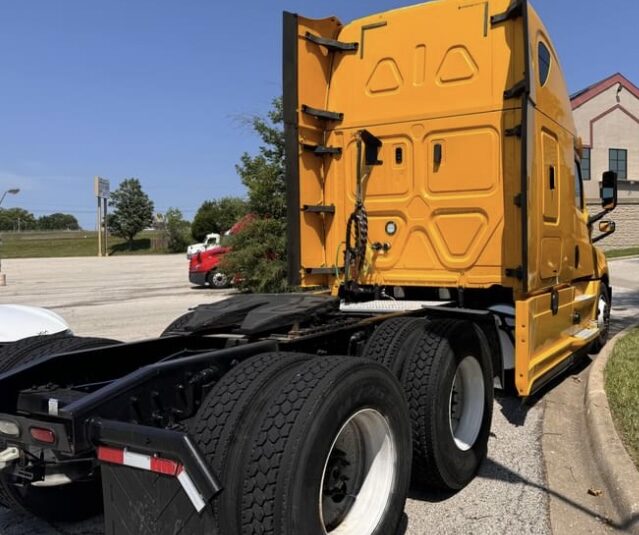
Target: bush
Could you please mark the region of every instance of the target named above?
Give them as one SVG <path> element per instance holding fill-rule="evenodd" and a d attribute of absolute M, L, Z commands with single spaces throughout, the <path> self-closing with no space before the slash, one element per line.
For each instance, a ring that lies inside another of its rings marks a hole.
<path fill-rule="evenodd" d="M 191 231 L 190 224 L 184 220 L 181 211 L 176 208 L 169 208 L 165 215 L 165 231 L 166 235 L 168 252 L 173 253 L 185 252 L 190 242 Z"/>
<path fill-rule="evenodd" d="M 224 271 L 230 275 L 236 277 L 236 285 L 241 290 L 255 292 L 267 292 L 274 293 L 288 291 L 286 276 L 286 234 L 285 221 L 271 218 L 254 220 L 237 234 L 231 237 L 228 243 L 232 249 L 231 253 L 224 256 L 221 266 Z"/>

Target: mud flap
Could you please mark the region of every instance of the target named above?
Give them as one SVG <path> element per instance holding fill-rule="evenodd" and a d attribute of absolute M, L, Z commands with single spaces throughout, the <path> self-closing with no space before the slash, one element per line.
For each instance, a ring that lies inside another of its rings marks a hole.
<path fill-rule="evenodd" d="M 103 465 L 101 469 L 104 501 L 105 535 L 190 535 L 202 533 L 214 535 L 212 519 L 212 509 L 210 505 L 198 514 L 177 479 L 170 477 L 116 465 Z"/>

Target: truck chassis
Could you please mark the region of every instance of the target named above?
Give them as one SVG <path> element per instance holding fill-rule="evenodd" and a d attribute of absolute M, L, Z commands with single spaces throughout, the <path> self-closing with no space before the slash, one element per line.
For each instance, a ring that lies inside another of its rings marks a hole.
<path fill-rule="evenodd" d="M 4 484 L 22 488 L 38 485 L 55 490 L 60 483 L 70 485 L 102 475 L 107 532 L 120 533 L 124 530 L 153 534 L 160 528 L 154 515 L 137 517 L 139 522 L 109 529 L 122 516 L 121 505 L 107 489 L 115 476 L 143 470 L 161 475 L 158 484 L 183 490 L 182 500 L 188 499 L 195 520 L 217 502 L 226 485 L 197 444 L 192 425 L 213 387 L 250 360 L 273 358 L 274 363 L 282 354 L 318 362 L 338 358 L 366 368 L 375 359 L 393 369 L 398 380 L 420 341 L 431 343 L 437 325 L 456 324 L 472 334 L 481 352 L 490 359 L 490 378 L 501 382 L 504 370 L 499 339 L 504 320 L 497 312 L 460 308 L 450 301 L 415 304 L 415 310 L 402 310 L 391 300 L 370 302 L 340 309 L 339 298 L 305 294 L 280 295 L 237 295 L 219 303 L 201 306 L 173 323 L 160 338 L 51 355 L 12 369 L 0 377 L 0 432 L 6 448 L 2 454 Z M 440 486 L 461 487 L 472 477 L 485 452 L 485 444 L 479 444 L 479 455 L 461 481 L 442 479 Z M 49 512 L 30 508 L 27 498 L 21 507 L 46 517 Z M 487 440 L 490 417 L 481 430 Z M 204 527 L 190 527 L 188 532 L 207 532 Z M 492 384 L 486 389 L 492 406 Z M 410 441 L 405 438 L 401 447 L 410 449 Z M 366 312 L 366 306 L 383 312 Z M 423 462 L 425 472 L 434 468 Z M 402 408 L 405 402 L 402 395 L 398 401 Z"/>

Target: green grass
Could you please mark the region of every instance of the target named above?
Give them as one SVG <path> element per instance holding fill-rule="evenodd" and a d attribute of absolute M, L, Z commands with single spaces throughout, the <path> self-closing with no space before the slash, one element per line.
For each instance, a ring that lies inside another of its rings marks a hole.
<path fill-rule="evenodd" d="M 639 328 L 636 328 L 616 344 L 611 358 L 605 370 L 605 378 L 606 390 L 611 410 L 618 430 L 632 458 L 639 468 Z"/>
<path fill-rule="evenodd" d="M 54 257 L 97 256 L 98 244 L 97 233 L 85 231 L 55 231 L 53 232 L 44 232 L 0 233 L 0 258 L 31 258 Z M 133 247 L 130 251 L 128 245 L 122 238 L 109 237 L 109 255 L 136 254 L 158 254 L 166 252 L 160 237 L 160 233 L 156 231 L 145 231 L 137 235 L 133 243 Z"/>
<path fill-rule="evenodd" d="M 607 258 L 615 258 L 619 257 L 639 255 L 639 247 L 630 247 L 632 248 L 615 249 L 604 252 Z"/>

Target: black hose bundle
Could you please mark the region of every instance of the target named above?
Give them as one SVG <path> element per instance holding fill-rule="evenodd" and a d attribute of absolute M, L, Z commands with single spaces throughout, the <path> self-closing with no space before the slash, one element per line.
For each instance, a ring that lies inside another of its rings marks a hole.
<path fill-rule="evenodd" d="M 357 279 L 363 268 L 366 255 L 366 251 L 368 238 L 368 218 L 367 213 L 363 205 L 358 203 L 355 209 L 349 218 L 347 223 L 345 255 L 345 266 L 347 280 L 351 274 L 355 280 Z M 352 269 L 355 273 L 349 273 Z"/>
<path fill-rule="evenodd" d="M 368 238 L 368 218 L 364 203 L 364 184 L 370 174 L 372 166 L 383 164 L 378 158 L 378 153 L 382 145 L 381 141 L 366 130 L 362 130 L 357 133 L 356 196 L 355 209 L 348 219 L 346 231 L 345 248 L 345 284 L 348 289 L 354 289 L 363 269 L 366 258 Z"/>

